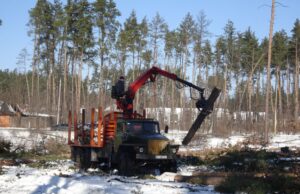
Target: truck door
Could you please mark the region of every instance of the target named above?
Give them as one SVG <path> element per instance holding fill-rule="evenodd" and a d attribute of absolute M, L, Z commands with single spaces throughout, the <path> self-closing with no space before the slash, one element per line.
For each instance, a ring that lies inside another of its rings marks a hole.
<path fill-rule="evenodd" d="M 125 123 L 123 122 L 118 122 L 117 124 L 117 128 L 114 144 L 114 148 L 116 152 L 118 151 L 119 147 L 122 142 L 122 138 L 124 131 L 125 127 Z"/>

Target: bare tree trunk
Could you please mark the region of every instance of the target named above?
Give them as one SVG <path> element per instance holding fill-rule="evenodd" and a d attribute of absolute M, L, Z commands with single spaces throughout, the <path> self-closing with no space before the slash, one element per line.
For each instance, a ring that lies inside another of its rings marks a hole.
<path fill-rule="evenodd" d="M 36 100 L 37 104 L 36 102 L 38 108 L 40 105 L 40 80 L 39 73 L 38 69 L 40 68 L 37 68 L 37 73 L 36 71 L 37 79 L 37 91 L 36 89 L 37 93 L 37 98 Z"/>
<path fill-rule="evenodd" d="M 198 53 L 194 52 L 193 60 L 193 64 L 192 77 L 192 83 L 197 85 L 196 82 L 196 60 L 197 54 Z M 194 120 L 195 116 L 194 112 L 192 110 L 194 104 L 192 103 L 190 103 L 190 110 L 192 111 L 190 111 L 192 115 L 191 120 Z"/>
<path fill-rule="evenodd" d="M 225 108 L 227 104 L 227 85 L 228 71 L 228 64 L 225 64 L 224 80 L 224 84 L 223 89 L 224 87 L 223 98 L 223 108 Z"/>
<path fill-rule="evenodd" d="M 278 91 L 278 115 L 277 113 L 278 117 L 279 118 L 280 118 L 279 122 L 279 126 L 280 128 L 282 121 L 281 123 L 282 119 L 282 110 L 283 112 L 282 103 L 282 95 L 281 91 L 282 87 L 281 88 L 282 83 L 281 82 L 281 71 L 279 67 L 278 69 L 278 89 L 277 87 Z"/>
<path fill-rule="evenodd" d="M 273 90 L 272 84 L 271 83 L 270 94 L 270 99 L 271 107 L 271 111 L 273 114 L 275 109 L 274 105 Z M 277 91 L 275 87 L 275 89 L 275 94 Z"/>
<path fill-rule="evenodd" d="M 79 64 L 75 64 L 74 66 L 75 70 L 74 85 L 74 107 L 77 114 L 78 114 L 79 108 L 78 95 L 78 91 L 80 90 L 79 86 L 80 87 L 78 83 L 79 81 Z"/>
<path fill-rule="evenodd" d="M 275 91 L 275 96 L 274 111 L 274 134 L 278 133 L 277 132 L 277 125 L 278 121 L 277 120 L 278 110 L 277 106 L 278 108 L 278 97 L 280 88 L 279 87 L 280 83 L 279 85 L 280 80 L 279 82 L 280 78 L 279 77 L 279 68 L 277 65 L 276 72 L 276 76 Z"/>
<path fill-rule="evenodd" d="M 38 36 L 35 32 L 34 43 L 34 51 L 32 65 L 32 69 L 31 86 L 31 98 L 33 101 L 37 100 L 35 95 L 34 95 L 37 90 L 35 88 L 35 77 L 37 73 L 36 70 L 37 64 L 39 60 L 39 55 L 38 40 Z M 36 107 L 36 103 L 34 106 L 30 104 L 31 107 Z M 36 99 L 33 99 L 34 98 Z"/>
<path fill-rule="evenodd" d="M 74 62 L 75 60 L 73 56 L 72 63 L 72 71 L 71 69 L 72 74 L 71 85 L 71 109 L 73 113 L 76 108 L 75 106 L 74 93 L 74 86 L 76 78 L 76 68 Z M 77 113 L 78 109 L 77 111 L 76 109 L 76 115 Z M 74 52 L 73 55 L 74 57 Z"/>
<path fill-rule="evenodd" d="M 154 40 L 153 53 L 153 61 L 154 65 L 159 65 L 157 64 L 158 62 L 158 54 L 157 43 L 157 39 Z M 157 37 L 157 34 L 155 33 L 154 37 Z"/>
<path fill-rule="evenodd" d="M 275 0 L 272 0 L 271 16 L 270 25 L 269 36 L 268 53 L 267 72 L 267 82 L 266 91 L 265 110 L 265 125 L 264 138 L 265 142 L 268 142 L 269 136 L 269 124 L 268 120 L 269 116 L 269 102 L 270 96 L 269 98 L 270 92 L 271 83 L 270 76 L 270 69 L 272 53 L 272 48 L 273 30 L 274 21 L 275 7 Z"/>
<path fill-rule="evenodd" d="M 184 57 L 182 53 L 180 55 L 180 60 L 179 58 L 180 62 L 180 68 L 181 68 L 180 72 L 180 76 L 184 79 L 184 65 L 185 67 L 184 63 L 184 59 L 183 59 Z M 180 89 L 180 95 L 179 108 L 181 108 L 182 110 L 183 106 L 183 100 L 184 102 L 183 98 L 184 94 L 183 88 L 181 91 Z M 178 120 L 180 121 L 180 125 L 182 123 L 181 121 L 182 115 L 180 112 L 180 118 Z M 181 127 L 179 124 L 179 129 L 181 129 Z"/>
<path fill-rule="evenodd" d="M 296 38 L 296 45 L 295 62 L 295 70 L 294 79 L 295 83 L 294 86 L 295 93 L 294 98 L 295 106 L 294 115 L 295 125 L 298 129 L 298 121 L 299 105 L 299 93 L 298 95 L 299 87 L 299 72 L 298 55 L 298 41 Z"/>
<path fill-rule="evenodd" d="M 89 93 L 90 85 L 90 66 L 88 66 L 87 75 L 87 79 L 86 94 L 86 103 L 88 108 L 92 108 L 90 106 L 90 97 Z"/>
<path fill-rule="evenodd" d="M 50 107 L 51 114 L 56 108 L 56 102 L 55 83 L 55 55 L 54 51 L 55 49 L 55 45 L 54 47 L 55 42 L 51 41 L 49 44 L 50 52 L 49 54 L 50 60 L 49 59 L 50 65 L 50 73 L 49 82 L 52 84 L 49 86 L 50 94 L 50 103 L 51 109 Z"/>
<path fill-rule="evenodd" d="M 251 114 L 252 110 L 252 89 L 253 83 L 252 76 L 248 79 L 250 79 L 248 86 L 248 113 L 249 111 L 248 116 L 249 119 L 250 117 L 250 122 L 252 125 L 252 120 L 251 122 L 252 116 Z"/>
<path fill-rule="evenodd" d="M 135 102 L 136 102 L 135 108 L 138 112 L 140 111 L 140 107 L 141 103 L 140 102 L 140 95 L 142 91 L 143 90 L 139 90 L 136 94 L 136 98 Z M 141 68 L 140 51 L 138 49 L 137 54 L 137 62 L 138 66 L 137 71 L 138 75 L 140 74 Z"/>
<path fill-rule="evenodd" d="M 50 72 L 47 78 L 47 82 L 46 95 L 46 100 L 47 110 L 50 111 L 51 107 L 50 108 L 51 104 L 51 90 L 50 92 L 51 86 L 51 74 Z"/>
<path fill-rule="evenodd" d="M 164 125 L 166 125 L 165 120 L 165 114 L 166 116 L 165 108 L 170 107 L 168 100 L 169 98 L 169 94 L 167 94 L 167 87 L 168 81 L 167 79 L 163 79 L 162 82 L 162 95 L 163 93 L 161 101 L 162 104 L 161 104 L 163 108 L 162 110 Z M 165 71 L 169 63 L 169 57 L 166 55 L 165 54 L 163 68 Z M 170 124 L 169 122 L 168 125 Z"/>
<path fill-rule="evenodd" d="M 53 72 L 52 77 L 52 106 L 53 112 L 56 106 L 56 92 L 55 77 Z"/>
<path fill-rule="evenodd" d="M 197 56 L 196 52 L 194 52 L 193 63 L 192 79 L 192 83 L 197 85 L 196 82 L 196 54 Z"/>
<path fill-rule="evenodd" d="M 81 103 L 87 110 L 88 108 L 88 107 L 86 103 L 86 94 L 87 90 L 85 86 L 84 82 L 81 81 L 81 92 L 82 96 L 81 94 L 82 98 Z"/>
<path fill-rule="evenodd" d="M 28 77 L 27 73 L 26 62 L 26 57 L 25 55 L 24 63 L 25 69 L 25 73 L 24 71 L 25 75 L 26 85 L 27 91 L 27 95 L 28 101 L 27 102 L 29 105 L 30 106 L 31 104 L 31 100 L 30 89 Z"/>
<path fill-rule="evenodd" d="M 250 81 L 249 79 L 248 90 L 248 112 L 249 110 L 248 116 L 250 119 L 250 127 L 252 130 L 252 116 L 253 118 L 252 109 L 252 99 L 253 83 L 253 76 L 251 73 L 251 76 L 249 77 Z M 254 48 L 252 51 L 251 71 L 252 72 L 254 72 L 254 66 L 255 68 L 254 59 Z"/>
<path fill-rule="evenodd" d="M 258 61 L 256 63 L 252 69 L 253 70 L 249 73 L 245 88 L 242 93 L 241 95 L 241 99 L 243 99 L 243 98 L 245 94 L 246 90 L 248 87 L 250 81 L 250 77 L 254 77 L 253 76 L 254 71 L 260 63 L 263 58 L 265 55 L 265 53 L 263 53 L 260 57 Z M 241 110 L 242 100 L 241 102 L 239 105 L 239 110 Z"/>
<path fill-rule="evenodd" d="M 80 60 L 78 72 L 77 87 L 77 96 L 76 98 L 77 110 L 79 110 L 81 105 L 81 87 L 82 77 L 83 61 L 83 53 L 82 51 L 80 58 Z"/>
<path fill-rule="evenodd" d="M 238 99 L 236 103 L 235 104 L 234 110 L 237 110 L 237 108 L 239 113 L 241 111 L 240 108 L 239 104 L 242 104 L 241 100 L 242 102 L 241 87 L 239 87 L 240 82 L 239 75 L 241 74 L 239 74 L 237 75 L 235 81 L 236 79 L 236 85 L 237 91 L 236 91 Z"/>
<path fill-rule="evenodd" d="M 199 85 L 201 81 L 202 80 L 202 76 L 201 74 L 202 72 L 201 71 L 202 65 L 200 61 L 198 67 L 199 68 L 197 81 Z"/>
<path fill-rule="evenodd" d="M 214 67 L 215 71 L 214 69 L 214 76 L 215 74 L 214 78 L 213 83 L 214 81 L 214 85 L 217 85 L 218 81 L 218 75 L 217 77 L 218 71 L 218 65 L 217 64 L 213 65 L 216 67 Z"/>
<path fill-rule="evenodd" d="M 286 71 L 287 80 L 286 85 L 287 83 L 286 88 L 286 109 L 285 114 L 286 112 L 286 117 L 288 117 L 289 119 L 290 115 L 290 74 L 289 67 L 290 69 L 288 60 L 287 58 Z"/>
<path fill-rule="evenodd" d="M 58 99 L 57 114 L 57 124 L 61 123 L 60 122 L 60 117 L 61 113 L 60 115 L 61 107 L 61 80 L 60 78 L 59 85 Z"/>
<path fill-rule="evenodd" d="M 104 98 L 105 98 L 103 94 L 103 89 L 104 85 L 103 81 L 104 83 L 103 75 L 104 61 L 104 57 L 102 53 L 101 56 L 101 62 L 99 72 L 100 70 L 99 77 L 99 91 L 98 98 L 99 106 L 103 108 L 104 104 Z"/>
<path fill-rule="evenodd" d="M 186 119 L 184 119 L 185 114 L 184 113 L 185 110 L 184 110 L 186 106 L 185 105 L 187 101 L 186 98 L 184 90 L 184 87 L 181 91 L 182 95 L 181 102 L 181 109 L 182 107 L 181 115 L 182 127 L 180 128 L 186 128 L 186 123 L 187 123 Z M 186 79 L 186 75 L 188 62 L 188 44 L 185 49 L 185 53 L 184 55 L 185 57 L 183 63 L 183 74 L 182 76 L 184 80 Z"/>
<path fill-rule="evenodd" d="M 68 87 L 68 76 L 69 66 L 67 60 L 67 47 L 64 45 L 64 73 L 63 77 L 64 75 L 63 81 L 64 85 L 63 86 L 63 106 L 64 114 L 67 114 L 69 108 L 68 103 L 67 91 Z"/>
<path fill-rule="evenodd" d="M 205 68 L 206 82 L 208 82 L 209 75 L 208 64 L 206 64 Z"/>
<path fill-rule="evenodd" d="M 257 113 L 259 110 L 258 111 L 259 101 L 260 85 L 260 81 L 261 77 L 260 79 L 260 73 L 258 72 L 256 84 L 256 97 L 255 110 Z"/>

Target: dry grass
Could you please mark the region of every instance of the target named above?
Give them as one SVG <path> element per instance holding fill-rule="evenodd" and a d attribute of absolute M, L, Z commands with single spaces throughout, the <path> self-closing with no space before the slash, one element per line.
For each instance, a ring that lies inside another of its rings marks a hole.
<path fill-rule="evenodd" d="M 64 140 L 53 138 L 49 138 L 45 143 L 45 149 L 46 149 L 48 154 L 61 155 L 69 155 L 70 153 L 70 149 L 69 147 Z"/>

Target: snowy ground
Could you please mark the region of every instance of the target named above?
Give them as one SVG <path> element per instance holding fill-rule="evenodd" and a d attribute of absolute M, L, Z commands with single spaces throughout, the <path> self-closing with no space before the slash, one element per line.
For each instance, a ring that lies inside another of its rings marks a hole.
<path fill-rule="evenodd" d="M 32 194 L 45 193 L 66 194 L 73 193 L 71 194 L 81 193 L 118 194 L 151 194 L 155 193 L 172 194 L 205 193 L 217 193 L 213 191 L 213 187 L 207 186 L 198 186 L 185 183 L 178 183 L 173 181 L 176 174 L 172 173 L 165 173 L 155 178 L 157 179 L 139 179 L 135 177 L 124 177 L 115 175 L 95 174 L 95 172 L 83 173 L 75 172 L 72 167 L 73 165 L 71 161 L 61 161 L 57 162 L 52 162 L 50 166 L 45 169 L 38 169 L 29 167 L 25 165 L 15 166 L 3 166 L 3 173 L 0 177 L 0 193 L 11 194 L 19 194 L 28 193 Z"/>
<path fill-rule="evenodd" d="M 82 173 L 74 170 L 72 161 L 60 161 L 49 163 L 46 168 L 39 169 L 30 167 L 24 164 L 17 166 L 2 166 L 2 175 L 0 166 L 0 193 L 14 194 L 29 193 L 33 194 L 42 193 L 55 193 L 59 194 L 64 193 L 110 193 L 114 194 L 125 193 L 131 193 L 135 194 L 144 193 L 182 194 L 191 193 L 216 193 L 212 187 L 206 186 L 198 186 L 185 183 L 181 183 L 173 182 L 176 174 L 172 173 L 165 173 L 152 179 L 139 179 L 136 177 L 125 177 L 114 175 L 110 175 L 97 172 Z M 0 137 L 6 139 L 13 140 L 13 143 L 30 147 L 40 141 L 43 141 L 48 138 L 59 138 L 66 141 L 67 131 L 60 131 L 42 130 L 36 131 L 28 129 L 16 129 L 0 128 Z M 242 135 L 235 135 L 225 138 L 215 137 L 207 134 L 207 136 L 190 146 L 181 146 L 179 151 L 184 152 L 205 150 L 203 149 L 225 148 L 237 145 L 245 145 L 250 136 Z M 276 149 L 287 146 L 291 148 L 300 148 L 300 134 L 278 134 L 271 137 L 270 142 L 265 148 L 270 149 Z M 196 171 L 207 172 L 211 170 L 204 166 L 180 166 L 178 174 L 188 176 L 192 175 Z M 180 144 L 187 132 L 176 130 L 171 130 L 166 136 L 173 141 L 174 144 Z M 248 144 L 249 147 L 257 148 L 260 146 Z"/>
<path fill-rule="evenodd" d="M 41 142 L 45 142 L 50 138 L 54 138 L 67 143 L 67 131 L 57 130 L 43 129 L 39 130 L 35 130 L 23 128 L 0 128 L 0 138 L 8 139 L 15 145 L 21 145 L 26 148 L 30 148 L 37 145 Z M 207 149 L 222 148 L 227 148 L 238 144 L 242 145 L 243 144 L 253 148 L 260 148 L 260 145 L 253 145 L 246 143 L 250 137 L 249 135 L 233 135 L 229 137 L 217 137 L 210 135 L 203 135 L 201 139 L 196 142 L 192 142 L 189 146 L 180 146 L 179 152 L 195 151 Z M 271 136 L 269 144 L 263 148 L 270 149 L 276 149 L 287 146 L 291 148 L 300 148 L 300 134 L 278 134 Z M 168 134 L 164 134 L 171 140 L 173 144 L 177 144 L 181 145 L 181 143 L 187 132 L 187 131 L 174 130 L 170 130 Z"/>
<path fill-rule="evenodd" d="M 1 128 L 0 126 L 0 138 L 11 141 L 13 144 L 13 146 L 20 146 L 28 150 L 32 149 L 34 147 L 38 146 L 42 143 L 45 143 L 48 139 L 53 138 L 59 140 L 60 142 L 64 142 L 67 143 L 67 138 L 68 132 L 66 131 L 54 131 L 49 129 L 51 128 L 37 130 L 33 129 L 25 128 Z"/>
<path fill-rule="evenodd" d="M 251 139 L 250 135 L 233 135 L 229 137 L 217 137 L 210 135 L 205 135 L 202 139 L 187 146 L 180 146 L 179 152 L 193 151 L 197 151 L 206 149 L 223 148 L 228 148 L 232 146 L 238 145 L 246 145 L 252 148 L 261 148 L 261 145 L 249 144 L 247 140 Z M 266 149 L 279 149 L 282 147 L 288 147 L 296 149 L 300 147 L 300 134 L 278 134 L 270 136 L 269 144 L 264 147 Z M 179 144 L 180 145 L 182 140 L 185 136 L 187 132 L 185 131 L 174 130 L 165 135 L 175 144 Z"/>

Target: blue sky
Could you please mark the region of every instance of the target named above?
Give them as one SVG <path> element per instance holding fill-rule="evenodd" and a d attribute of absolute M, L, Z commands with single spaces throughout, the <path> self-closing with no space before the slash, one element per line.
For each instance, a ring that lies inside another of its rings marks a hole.
<path fill-rule="evenodd" d="M 270 16 L 270 8 L 271 0 L 116 0 L 117 6 L 122 14 L 119 21 L 123 22 L 129 15 L 132 10 L 135 10 L 139 19 L 141 19 L 145 16 L 150 20 L 158 11 L 172 29 L 176 28 L 180 23 L 185 15 L 189 12 L 195 16 L 202 10 L 212 22 L 208 30 L 215 36 L 222 34 L 224 27 L 228 20 L 233 20 L 235 27 L 238 31 L 244 31 L 250 26 L 255 32 L 260 39 L 268 35 L 269 22 Z M 2 19 L 2 26 L 0 26 L 0 69 L 12 69 L 16 68 L 17 57 L 22 49 L 25 48 L 31 53 L 33 44 L 31 38 L 27 34 L 28 28 L 26 25 L 29 19 L 28 12 L 35 4 L 36 0 L 1 0 L 0 13 L 0 19 Z M 283 29 L 290 33 L 296 18 L 300 18 L 300 0 L 282 0 L 277 2 L 279 2 L 285 6 L 277 5 L 276 10 L 274 31 Z"/>

